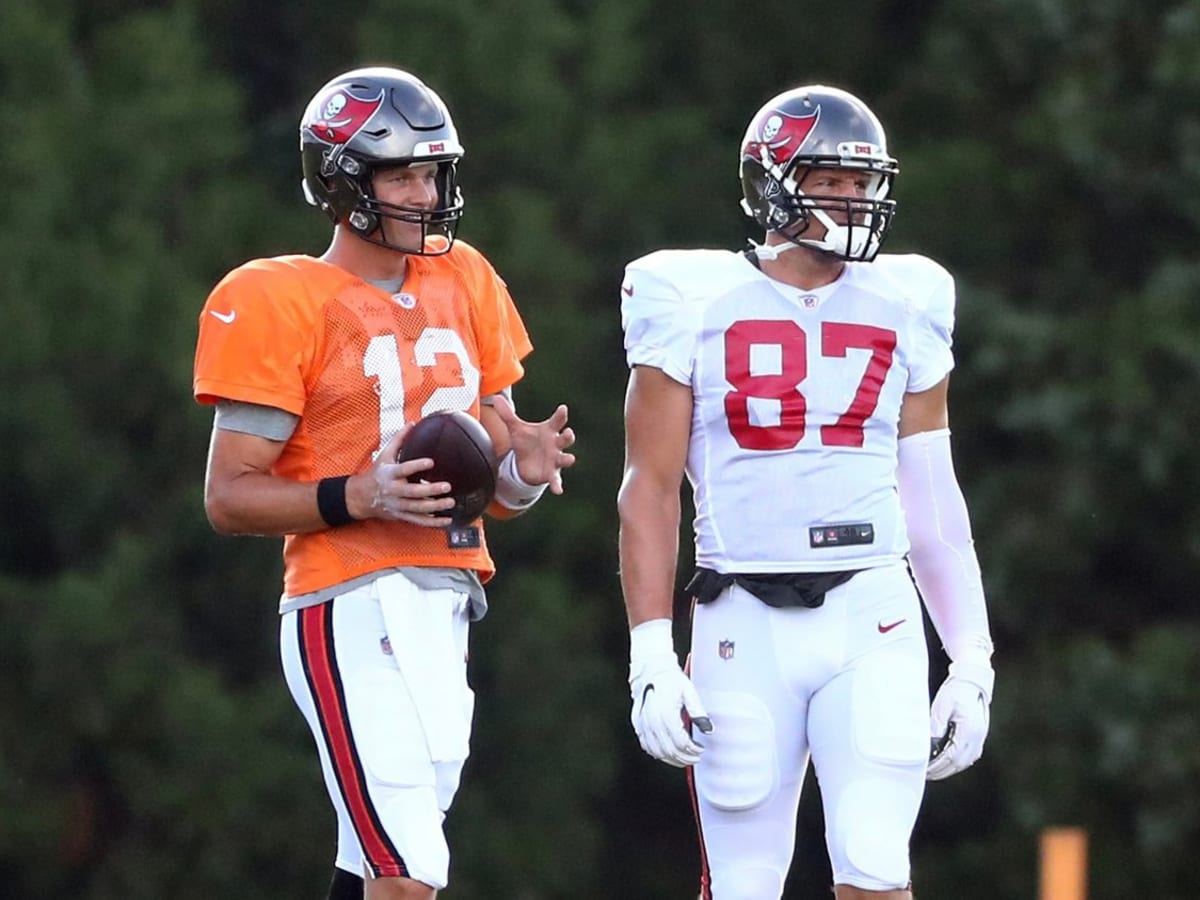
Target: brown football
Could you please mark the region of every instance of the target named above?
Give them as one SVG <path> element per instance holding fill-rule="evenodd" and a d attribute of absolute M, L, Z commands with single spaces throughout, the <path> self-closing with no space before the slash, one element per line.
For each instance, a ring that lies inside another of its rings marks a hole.
<path fill-rule="evenodd" d="M 476 418 L 464 411 L 444 411 L 430 414 L 414 424 L 405 436 L 397 455 L 397 462 L 427 457 L 434 461 L 434 467 L 410 477 L 413 481 L 447 481 L 456 504 L 445 513 L 452 518 L 454 527 L 466 525 L 478 518 L 490 502 L 495 492 L 496 476 L 493 445 L 486 430 Z"/>

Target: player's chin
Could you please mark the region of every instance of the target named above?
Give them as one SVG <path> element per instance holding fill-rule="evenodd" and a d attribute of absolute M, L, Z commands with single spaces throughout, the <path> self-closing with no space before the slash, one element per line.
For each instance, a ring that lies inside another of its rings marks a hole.
<path fill-rule="evenodd" d="M 403 252 L 418 252 L 424 248 L 424 230 L 420 222 L 409 222 L 399 219 L 391 219 L 384 225 L 384 234 L 388 245 Z"/>

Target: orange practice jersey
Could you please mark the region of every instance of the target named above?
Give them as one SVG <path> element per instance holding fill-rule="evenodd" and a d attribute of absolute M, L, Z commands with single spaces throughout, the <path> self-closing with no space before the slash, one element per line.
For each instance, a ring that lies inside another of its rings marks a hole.
<path fill-rule="evenodd" d="M 273 469 L 274 474 L 302 482 L 359 472 L 402 425 L 441 409 L 467 410 L 478 417 L 480 397 L 504 390 L 523 376 L 521 360 L 533 348 L 505 285 L 482 255 L 460 240 L 446 256 L 408 258 L 407 278 L 394 296 L 335 266 L 305 255 L 254 260 L 230 272 L 212 291 L 201 314 L 194 372 L 194 395 L 201 404 L 226 399 L 280 408 L 301 417 Z M 327 530 L 284 537 L 285 593 L 294 598 L 382 569 L 399 566 L 444 566 L 477 570 L 485 581 L 495 570 L 486 546 L 450 549 L 446 532 L 401 522 L 370 519 Z"/>

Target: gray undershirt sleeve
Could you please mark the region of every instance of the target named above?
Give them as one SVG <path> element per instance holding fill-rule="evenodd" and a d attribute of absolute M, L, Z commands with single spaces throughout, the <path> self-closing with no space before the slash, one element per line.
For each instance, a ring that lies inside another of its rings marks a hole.
<path fill-rule="evenodd" d="M 218 429 L 250 434 L 276 441 L 286 441 L 293 433 L 300 420 L 299 416 L 278 408 L 245 402 L 226 400 L 219 400 L 216 404 L 214 424 Z"/>
<path fill-rule="evenodd" d="M 495 394 L 491 394 L 481 397 L 481 405 L 489 406 L 493 406 L 495 396 L 499 395 L 503 395 L 509 403 L 515 409 L 512 396 L 512 387 L 510 386 L 503 389 Z"/>

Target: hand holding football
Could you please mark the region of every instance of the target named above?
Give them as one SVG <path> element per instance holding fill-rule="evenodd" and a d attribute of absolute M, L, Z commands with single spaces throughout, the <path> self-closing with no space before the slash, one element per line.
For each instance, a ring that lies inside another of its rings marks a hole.
<path fill-rule="evenodd" d="M 491 501 L 496 488 L 496 472 L 493 446 L 486 430 L 476 418 L 463 411 L 434 412 L 415 423 L 405 435 L 398 452 L 396 462 L 404 462 L 411 459 L 428 458 L 434 461 L 433 467 L 410 477 L 410 480 L 449 482 L 455 505 L 445 513 L 456 527 L 464 526 L 478 518 Z"/>

